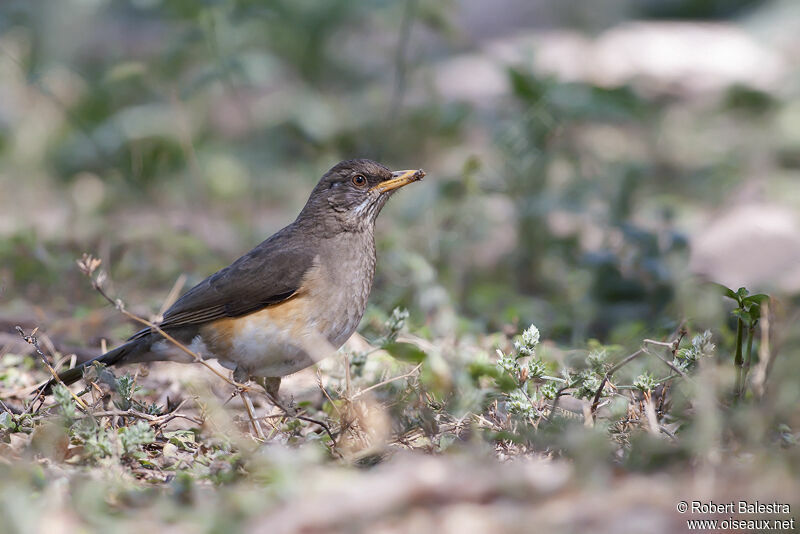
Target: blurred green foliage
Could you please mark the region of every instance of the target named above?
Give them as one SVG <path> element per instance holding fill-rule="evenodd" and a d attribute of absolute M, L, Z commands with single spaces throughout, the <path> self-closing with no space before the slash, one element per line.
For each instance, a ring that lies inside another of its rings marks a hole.
<path fill-rule="evenodd" d="M 686 260 L 686 237 L 672 228 L 669 212 L 664 213 L 661 221 L 643 224 L 634 220 L 634 203 L 649 177 L 657 174 L 657 162 L 642 162 L 632 158 L 628 160 L 595 161 L 592 170 L 587 172 L 587 155 L 578 136 L 581 130 L 605 124 L 638 132 L 646 137 L 648 125 L 659 120 L 657 107 L 626 88 L 603 89 L 582 84 L 566 84 L 511 70 L 510 75 L 518 109 L 511 124 L 505 123 L 497 143 L 505 149 L 504 181 L 510 198 L 515 199 L 517 232 L 520 237 L 513 261 L 518 287 L 524 291 L 544 294 L 549 301 L 556 302 L 565 295 L 580 298 L 583 302 L 567 301 L 566 317 L 554 325 L 556 331 L 570 332 L 574 325 L 586 321 L 593 336 L 602 333 L 616 324 L 642 319 L 652 323 L 671 302 L 676 275 L 669 266 L 669 258 L 676 254 Z M 582 228 L 556 235 L 547 219 L 558 211 L 578 217 L 588 214 L 592 224 L 602 229 L 605 241 L 620 235 L 621 240 L 614 248 L 607 243 L 599 250 L 586 252 L 580 241 Z M 601 212 L 590 209 L 597 199 L 604 199 Z M 578 293 L 568 286 L 576 283 L 583 285 Z M 561 183 L 554 188 L 556 172 L 564 173 L 558 179 Z M 576 308 L 582 305 L 582 317 L 576 317 Z"/>

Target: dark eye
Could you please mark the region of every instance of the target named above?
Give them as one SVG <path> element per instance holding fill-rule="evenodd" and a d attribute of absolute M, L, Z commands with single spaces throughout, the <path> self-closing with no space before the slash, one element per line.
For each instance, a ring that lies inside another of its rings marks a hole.
<path fill-rule="evenodd" d="M 365 177 L 360 174 L 356 174 L 358 175 L 353 176 L 351 180 L 354 185 L 358 187 L 362 187 L 366 185 L 367 181 Z"/>

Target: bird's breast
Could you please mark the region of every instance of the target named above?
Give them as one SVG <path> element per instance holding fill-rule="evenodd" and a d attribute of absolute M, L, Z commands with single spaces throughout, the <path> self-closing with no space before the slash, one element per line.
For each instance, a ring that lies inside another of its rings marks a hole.
<path fill-rule="evenodd" d="M 371 289 L 375 266 L 375 253 L 373 241 L 363 242 L 355 237 L 329 244 L 329 248 L 323 248 L 320 255 L 305 278 L 311 301 L 317 304 L 308 314 L 315 328 L 338 348 L 350 337 L 357 327 L 363 315 Z"/>

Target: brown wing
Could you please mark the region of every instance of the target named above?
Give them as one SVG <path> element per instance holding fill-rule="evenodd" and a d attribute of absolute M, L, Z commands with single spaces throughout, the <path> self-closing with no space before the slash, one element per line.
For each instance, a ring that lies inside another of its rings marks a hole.
<path fill-rule="evenodd" d="M 277 233 L 228 266 L 210 276 L 192 288 L 179 299 L 165 312 L 163 320 L 159 326 L 163 329 L 198 325 L 222 318 L 242 316 L 286 300 L 299 290 L 303 277 L 314 261 L 313 247 L 302 238 L 292 239 L 294 227 L 290 225 Z M 146 329 L 134 334 L 131 339 L 141 337 L 151 330 Z"/>

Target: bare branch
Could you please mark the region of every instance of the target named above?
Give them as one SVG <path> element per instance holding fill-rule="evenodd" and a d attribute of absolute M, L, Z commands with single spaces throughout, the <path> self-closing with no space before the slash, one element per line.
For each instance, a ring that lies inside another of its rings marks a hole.
<path fill-rule="evenodd" d="M 353 401 L 365 393 L 388 384 L 392 382 L 413 376 L 421 367 L 423 363 L 420 363 L 408 372 L 402 375 L 396 376 L 373 385 L 357 392 L 348 399 Z"/>
<path fill-rule="evenodd" d="M 16 330 L 23 339 L 25 341 L 33 346 L 36 352 L 45 366 L 51 374 L 56 382 L 66 387 L 65 385 L 49 362 L 46 356 L 41 350 L 36 334 L 38 327 L 33 330 L 30 335 L 26 335 L 20 326 L 16 326 Z M 80 407 L 85 410 L 88 410 L 88 406 L 77 396 L 72 391 L 67 388 L 73 398 Z M 37 390 L 37 394 L 30 406 L 31 408 L 42 394 L 42 390 L 41 388 Z"/>

